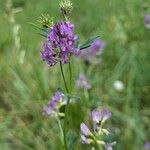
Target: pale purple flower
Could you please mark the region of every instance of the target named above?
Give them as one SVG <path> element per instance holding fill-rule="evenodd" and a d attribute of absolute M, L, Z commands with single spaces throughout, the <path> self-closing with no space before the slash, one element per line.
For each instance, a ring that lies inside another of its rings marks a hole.
<path fill-rule="evenodd" d="M 53 108 L 48 105 L 45 105 L 43 108 L 43 114 L 46 115 L 52 115 L 53 113 Z"/>
<path fill-rule="evenodd" d="M 90 131 L 88 127 L 86 127 L 88 126 L 83 123 L 81 123 L 80 128 L 81 132 L 84 136 L 88 136 L 90 133 Z"/>
<path fill-rule="evenodd" d="M 86 136 L 82 135 L 81 136 L 81 143 L 84 144 L 89 144 L 88 138 Z"/>
<path fill-rule="evenodd" d="M 79 77 L 76 81 L 76 86 L 77 88 L 90 89 L 91 87 L 91 85 L 88 81 L 85 75 L 81 73 L 79 76 Z"/>
<path fill-rule="evenodd" d="M 112 146 L 113 147 L 115 144 L 116 146 L 116 141 L 115 141 L 111 143 L 106 143 L 105 146 L 105 150 L 113 150 Z"/>
<path fill-rule="evenodd" d="M 91 114 L 93 122 L 98 123 L 103 119 L 108 120 L 111 116 L 111 112 L 110 112 L 106 109 L 104 109 L 100 111 L 93 110 Z"/>
<path fill-rule="evenodd" d="M 111 114 L 108 110 L 104 109 L 100 111 L 94 110 L 91 112 L 91 115 L 93 123 L 93 127 L 95 132 L 98 132 L 99 128 L 100 122 L 104 120 L 104 121 L 108 120 L 111 116 Z"/>
<path fill-rule="evenodd" d="M 144 149 L 146 150 L 150 150 L 150 142 L 148 142 L 144 144 Z"/>
<path fill-rule="evenodd" d="M 76 36 L 73 31 L 74 29 L 74 25 L 68 22 L 58 22 L 52 27 L 51 27 L 50 31 L 48 34 L 47 40 L 43 45 L 43 49 L 41 52 L 41 57 L 43 61 L 46 61 L 49 67 L 54 66 L 57 62 L 61 61 L 64 64 L 68 63 L 71 55 L 76 55 L 76 54 L 78 51 L 77 47 L 76 49 L 75 46 Z"/>
<path fill-rule="evenodd" d="M 101 113 L 99 111 L 93 110 L 91 114 L 92 119 L 93 123 L 93 127 L 95 132 L 97 132 L 99 128 L 99 124 L 102 118 Z"/>
<path fill-rule="evenodd" d="M 148 15 L 145 15 L 144 22 L 145 27 L 148 29 L 150 29 L 150 14 L 146 14 Z"/>
<path fill-rule="evenodd" d="M 62 92 L 59 91 L 55 92 L 54 96 L 53 96 L 47 106 L 46 104 L 43 108 L 43 114 L 46 115 L 53 115 L 54 114 L 56 109 L 57 109 L 57 107 L 60 102 L 65 103 L 66 103 L 65 100 L 64 98 L 63 100 L 64 94 Z"/>
<path fill-rule="evenodd" d="M 96 58 L 97 55 L 101 55 L 103 50 L 104 49 L 106 45 L 104 41 L 100 40 L 95 40 L 97 41 L 94 41 L 92 45 L 88 48 L 85 49 L 78 52 L 78 57 L 80 57 L 82 59 L 91 63 L 98 63 L 101 62 L 97 59 Z"/>
<path fill-rule="evenodd" d="M 105 150 L 113 150 L 112 145 L 113 144 L 106 144 L 105 146 Z"/>

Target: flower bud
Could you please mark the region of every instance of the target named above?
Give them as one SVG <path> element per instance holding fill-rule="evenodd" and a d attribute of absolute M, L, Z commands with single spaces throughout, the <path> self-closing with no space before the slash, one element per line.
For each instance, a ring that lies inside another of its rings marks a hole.
<path fill-rule="evenodd" d="M 53 26 L 54 22 L 53 24 L 53 18 L 51 18 L 48 14 L 44 15 L 42 14 L 39 20 L 38 21 L 41 25 L 43 27 L 48 28 L 52 26 Z"/>
<path fill-rule="evenodd" d="M 67 16 L 71 13 L 73 6 L 72 8 L 72 3 L 68 0 L 62 0 L 60 4 L 60 8 L 62 16 L 66 18 L 66 16 Z"/>

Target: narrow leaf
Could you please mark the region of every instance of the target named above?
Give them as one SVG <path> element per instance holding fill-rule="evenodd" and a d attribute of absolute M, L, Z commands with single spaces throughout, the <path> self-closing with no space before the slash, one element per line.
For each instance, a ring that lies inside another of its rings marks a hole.
<path fill-rule="evenodd" d="M 69 98 L 77 99 L 81 99 L 79 96 L 67 94 L 65 95 Z"/>
<path fill-rule="evenodd" d="M 90 47 L 94 41 L 100 37 L 101 36 L 96 36 L 94 37 L 89 38 L 89 39 L 85 42 L 81 45 L 79 47 L 80 50 Z"/>
<path fill-rule="evenodd" d="M 38 29 L 47 33 L 48 33 L 48 29 L 43 27 L 43 28 L 39 26 L 38 25 L 33 23 L 28 23 Z"/>

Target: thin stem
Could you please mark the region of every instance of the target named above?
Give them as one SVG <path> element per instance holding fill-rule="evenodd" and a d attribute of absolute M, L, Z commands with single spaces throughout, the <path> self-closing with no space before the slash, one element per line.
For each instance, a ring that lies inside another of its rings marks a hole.
<path fill-rule="evenodd" d="M 63 138 L 64 140 L 64 135 L 61 123 L 59 118 L 57 116 L 56 119 L 58 123 L 60 131 L 61 137 L 61 143 L 62 141 L 64 148 L 65 146 L 64 145 Z"/>
<path fill-rule="evenodd" d="M 90 101 L 89 100 L 89 92 L 87 88 L 84 88 L 84 93 L 86 100 Z"/>
<path fill-rule="evenodd" d="M 69 110 L 70 98 L 68 98 L 67 103 L 65 110 L 64 126 L 64 132 L 63 130 L 64 138 L 64 145 L 66 150 L 68 150 L 67 144 L 66 133 L 67 121 Z M 67 93 L 72 92 L 72 73 L 71 64 L 69 61 L 69 68 L 70 82 L 70 89 L 68 89 L 67 84 L 65 78 L 65 76 L 63 70 L 62 63 L 60 62 L 61 73 L 63 78 L 64 83 L 66 90 Z"/>
<path fill-rule="evenodd" d="M 68 150 L 67 144 L 66 133 L 67 117 L 67 113 L 66 115 L 67 112 L 68 102 L 67 100 L 67 105 L 65 111 L 64 125 L 63 133 L 64 137 L 63 135 L 64 139 L 64 149 L 67 150 Z M 61 61 L 60 62 L 60 66 L 62 77 L 64 82 L 65 88 L 67 93 L 69 93 L 69 92 L 65 78 L 64 72 L 63 71 L 63 67 Z"/>
<path fill-rule="evenodd" d="M 64 125 L 64 140 L 66 148 L 66 150 L 68 150 L 67 145 L 66 133 L 67 121 L 67 120 L 69 109 L 70 97 L 67 101 L 67 106 L 66 104 L 65 112 Z"/>
<path fill-rule="evenodd" d="M 60 66 L 61 72 L 63 79 L 65 87 L 67 93 L 69 93 L 69 92 L 66 81 L 65 76 L 63 70 L 62 64 L 60 60 Z"/>
<path fill-rule="evenodd" d="M 72 73 L 71 62 L 69 62 L 69 72 L 70 84 L 70 92 L 73 92 L 72 91 Z M 72 93 L 70 93 L 70 94 L 71 94 Z"/>
<path fill-rule="evenodd" d="M 68 98 L 66 107 L 65 112 L 64 125 L 64 130 L 65 136 L 66 138 L 66 134 L 67 120 L 69 112 L 69 110 L 70 98 Z M 72 90 L 72 73 L 71 64 L 69 61 L 69 71 L 70 79 L 70 83 L 69 94 L 71 94 Z"/>

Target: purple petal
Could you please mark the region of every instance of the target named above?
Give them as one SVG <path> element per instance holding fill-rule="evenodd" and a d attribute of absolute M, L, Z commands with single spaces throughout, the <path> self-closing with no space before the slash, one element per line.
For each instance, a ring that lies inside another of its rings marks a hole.
<path fill-rule="evenodd" d="M 108 120 L 111 116 L 111 112 L 110 112 L 106 109 L 105 109 L 101 111 L 101 116 L 102 114 L 103 119 Z"/>
<path fill-rule="evenodd" d="M 97 123 L 99 123 L 100 122 L 102 118 L 101 113 L 95 110 L 93 112 L 92 110 L 91 117 L 92 115 L 92 120 Z"/>
<path fill-rule="evenodd" d="M 83 123 L 81 123 L 80 128 L 82 134 L 86 136 L 88 136 L 90 133 L 90 131 L 88 127 Z"/>
<path fill-rule="evenodd" d="M 95 40 L 97 41 L 94 41 L 92 45 L 90 45 L 92 46 L 83 50 L 79 51 L 77 56 L 86 61 L 91 62 L 89 63 L 94 63 L 94 59 L 95 59 L 97 54 L 100 54 L 98 55 L 102 54 L 103 49 L 105 48 L 106 44 L 104 41 L 100 40 Z"/>
<path fill-rule="evenodd" d="M 43 115 L 52 115 L 52 108 L 50 106 L 46 106 L 46 104 L 43 108 Z"/>
<path fill-rule="evenodd" d="M 48 104 L 43 107 L 43 114 L 46 115 L 52 115 L 53 111 L 54 112 L 58 105 L 58 103 L 62 101 L 63 99 L 64 94 L 59 91 L 58 91 L 56 92 L 55 93 L 53 97 L 52 97 Z"/>
<path fill-rule="evenodd" d="M 145 27 L 148 29 L 150 29 L 150 14 L 146 14 L 148 15 L 145 15 L 144 22 Z"/>
<path fill-rule="evenodd" d="M 148 142 L 144 144 L 144 146 L 145 150 L 150 150 L 150 142 Z"/>
<path fill-rule="evenodd" d="M 112 145 L 113 144 L 106 144 L 105 146 L 105 150 L 113 150 Z"/>
<path fill-rule="evenodd" d="M 80 88 L 89 89 L 91 88 L 91 86 L 87 79 L 85 75 L 81 73 L 79 76 L 78 80 L 76 80 L 76 87 Z"/>
<path fill-rule="evenodd" d="M 84 144 L 89 144 L 88 139 L 89 138 L 87 138 L 83 135 L 81 135 L 81 143 Z"/>

